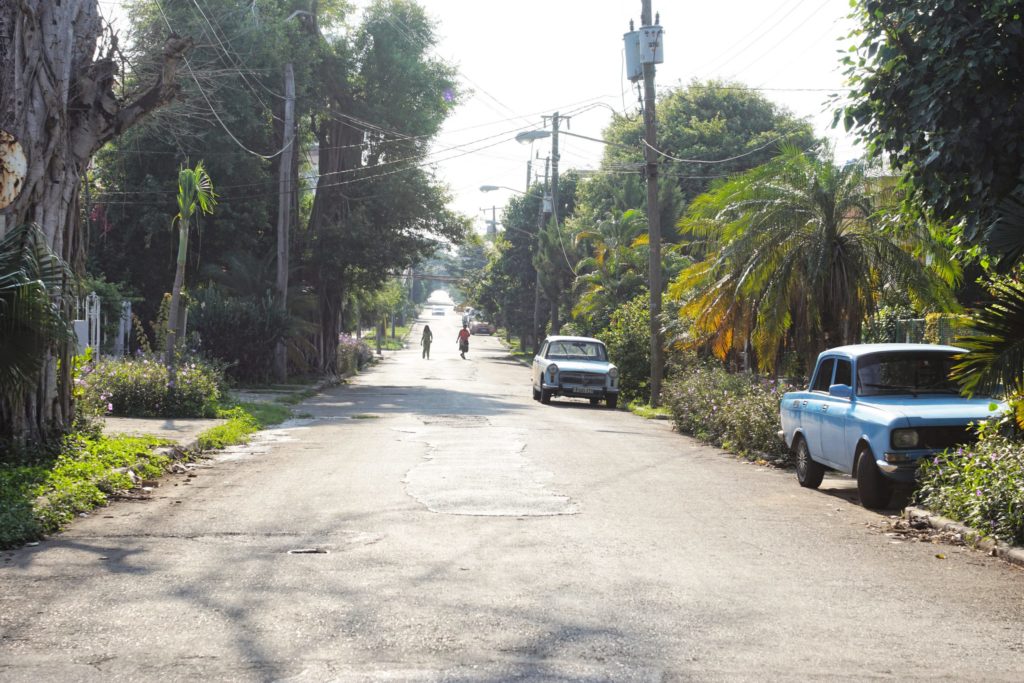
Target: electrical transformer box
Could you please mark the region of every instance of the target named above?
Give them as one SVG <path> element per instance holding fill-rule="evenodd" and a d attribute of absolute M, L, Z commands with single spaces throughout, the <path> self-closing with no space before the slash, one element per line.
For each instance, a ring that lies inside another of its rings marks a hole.
<path fill-rule="evenodd" d="M 644 27 L 625 33 L 623 38 L 626 61 L 626 67 L 627 77 L 632 81 L 639 81 L 643 76 L 643 65 L 648 63 L 653 64 L 662 64 L 664 59 L 663 44 L 663 36 L 664 32 L 661 26 L 656 25 Z"/>

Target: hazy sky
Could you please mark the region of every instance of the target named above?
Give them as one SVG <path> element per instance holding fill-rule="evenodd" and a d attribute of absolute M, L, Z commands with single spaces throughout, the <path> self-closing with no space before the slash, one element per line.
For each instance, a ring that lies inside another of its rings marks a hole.
<path fill-rule="evenodd" d="M 483 207 L 503 206 L 511 192 L 480 193 L 479 185 L 506 185 L 523 191 L 530 148 L 511 139 L 518 130 L 542 127 L 542 114 L 572 114 L 569 131 L 598 138 L 612 116 L 609 107 L 619 112 L 635 113 L 639 106 L 637 88 L 624 77 L 622 36 L 633 18 L 639 27 L 640 0 L 520 0 L 511 3 L 492 0 L 419 0 L 436 22 L 441 41 L 434 54 L 458 67 L 465 87 L 475 92 L 449 119 L 431 157 L 439 177 L 450 183 L 456 209 L 474 217 L 477 229 L 483 231 Z M 761 90 L 766 97 L 811 120 L 818 134 L 836 138 L 838 160 L 859 155 L 847 136 L 831 129 L 830 93 L 841 90 L 843 81 L 838 54 L 850 45 L 849 3 L 844 0 L 718 0 L 714 1 L 652 0 L 665 32 L 665 62 L 657 68 L 656 84 L 662 88 L 710 78 L 733 80 Z M 602 153 L 602 144 L 561 136 L 561 168 L 596 168 Z M 549 140 L 536 142 L 534 151 L 546 156 Z"/>
<path fill-rule="evenodd" d="M 525 190 L 531 147 L 514 141 L 515 132 L 542 127 L 542 115 L 556 112 L 571 117 L 562 129 L 599 139 L 613 111 L 633 115 L 640 109 L 637 87 L 625 78 L 622 36 L 633 18 L 639 27 L 641 0 L 418 0 L 435 22 L 440 41 L 433 54 L 458 68 L 467 97 L 446 123 L 427 163 L 453 193 L 452 208 L 474 218 L 477 230 L 484 231 L 484 207 L 503 206 L 512 192 L 480 193 L 480 185 L 500 185 Z M 656 85 L 664 89 L 711 78 L 740 82 L 812 122 L 818 134 L 835 138 L 840 161 L 860 154 L 845 135 L 830 128 L 829 94 L 843 89 L 839 55 L 851 44 L 848 0 L 652 0 L 664 31 L 665 62 L 657 67 Z M 597 168 L 604 146 L 598 143 L 561 135 L 561 170 Z M 125 0 L 98 0 L 105 14 L 122 23 Z M 547 155 L 549 139 L 534 143 L 533 154 Z M 365 6 L 368 0 L 352 0 L 357 7 Z M 533 168 L 543 173 L 543 160 Z"/>

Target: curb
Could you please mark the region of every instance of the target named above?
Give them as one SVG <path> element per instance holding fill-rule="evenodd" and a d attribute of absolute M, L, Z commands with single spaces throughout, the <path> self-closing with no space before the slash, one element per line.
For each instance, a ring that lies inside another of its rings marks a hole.
<path fill-rule="evenodd" d="M 988 552 L 991 555 L 1018 566 L 1024 568 L 1024 548 L 1009 545 L 995 540 L 966 525 L 938 515 L 917 507 L 908 506 L 904 511 L 904 517 L 908 520 L 923 520 L 932 528 L 938 531 L 951 531 L 961 534 L 968 545 Z"/>

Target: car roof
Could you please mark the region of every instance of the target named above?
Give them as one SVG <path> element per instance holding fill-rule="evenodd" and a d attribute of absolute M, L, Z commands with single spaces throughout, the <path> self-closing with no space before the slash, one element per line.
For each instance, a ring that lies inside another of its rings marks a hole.
<path fill-rule="evenodd" d="M 579 336 L 556 335 L 546 337 L 546 341 L 550 342 L 561 341 L 572 341 L 595 342 L 603 345 L 604 343 L 596 338 Z"/>
<path fill-rule="evenodd" d="M 871 354 L 886 352 L 922 352 L 964 353 L 968 350 L 959 347 L 944 345 L 916 343 L 871 343 L 840 346 L 829 349 L 819 354 L 819 358 L 829 355 L 840 355 L 855 358 Z"/>

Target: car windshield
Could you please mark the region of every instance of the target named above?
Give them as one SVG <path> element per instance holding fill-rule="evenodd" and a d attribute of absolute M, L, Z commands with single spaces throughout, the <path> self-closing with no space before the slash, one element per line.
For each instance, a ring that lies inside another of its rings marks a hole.
<path fill-rule="evenodd" d="M 551 343 L 545 358 L 557 360 L 573 360 L 606 361 L 607 357 L 604 345 L 594 341 L 560 340 Z"/>
<path fill-rule="evenodd" d="M 857 363 L 857 395 L 867 396 L 913 394 L 960 394 L 959 388 L 956 383 L 950 379 L 950 371 L 955 362 L 955 354 L 947 352 L 914 352 L 881 353 L 863 357 Z"/>

